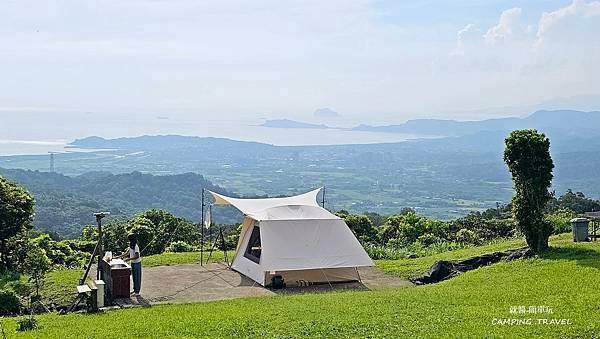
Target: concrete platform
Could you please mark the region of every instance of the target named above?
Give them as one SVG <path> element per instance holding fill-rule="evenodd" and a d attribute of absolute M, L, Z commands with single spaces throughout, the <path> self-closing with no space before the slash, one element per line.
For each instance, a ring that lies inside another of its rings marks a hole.
<path fill-rule="evenodd" d="M 196 264 L 152 267 L 143 269 L 141 297 L 133 297 L 129 300 L 119 300 L 118 303 L 125 307 L 131 305 L 145 305 L 165 303 L 185 303 L 251 297 L 267 296 L 277 294 L 286 294 L 324 292 L 347 289 L 358 290 L 365 290 L 383 288 L 395 288 L 413 286 L 409 281 L 388 275 L 379 269 L 370 267 L 358 269 L 362 282 L 327 284 L 305 287 L 291 287 L 280 290 L 271 290 L 263 287 L 246 277 L 228 268 L 223 264 L 213 263 L 203 266 Z"/>

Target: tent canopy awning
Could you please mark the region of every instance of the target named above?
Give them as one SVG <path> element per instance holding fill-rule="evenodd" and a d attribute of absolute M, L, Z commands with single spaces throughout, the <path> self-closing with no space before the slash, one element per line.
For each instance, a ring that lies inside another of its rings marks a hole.
<path fill-rule="evenodd" d="M 278 220 L 324 220 L 341 219 L 320 206 L 296 205 L 288 205 L 286 206 L 273 207 L 256 213 L 246 215 L 249 217 L 257 221 Z"/>
<path fill-rule="evenodd" d="M 295 196 L 278 198 L 236 198 L 230 197 L 210 191 L 207 191 L 214 197 L 216 205 L 232 205 L 246 215 L 258 220 L 272 220 L 277 219 L 282 220 L 290 218 L 294 219 L 316 217 L 320 219 L 327 217 L 336 217 L 318 205 L 317 200 L 317 196 L 322 189 L 322 187 L 309 192 Z"/>

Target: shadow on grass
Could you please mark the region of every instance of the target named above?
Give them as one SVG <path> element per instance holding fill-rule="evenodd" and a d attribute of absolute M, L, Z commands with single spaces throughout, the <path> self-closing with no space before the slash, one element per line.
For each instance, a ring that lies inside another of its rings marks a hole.
<path fill-rule="evenodd" d="M 577 247 L 577 245 L 570 245 L 567 247 L 551 247 L 540 256 L 540 258 L 548 260 L 569 260 L 576 261 L 577 264 L 582 266 L 594 268 L 600 270 L 600 250 L 596 250 L 585 247 Z"/>

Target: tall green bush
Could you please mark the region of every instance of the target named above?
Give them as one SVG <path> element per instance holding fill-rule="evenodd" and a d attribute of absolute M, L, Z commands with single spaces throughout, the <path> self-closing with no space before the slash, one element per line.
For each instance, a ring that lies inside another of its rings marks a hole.
<path fill-rule="evenodd" d="M 25 273 L 29 276 L 29 280 L 34 287 L 36 300 L 40 298 L 40 291 L 44 286 L 46 274 L 50 271 L 51 267 L 51 260 L 47 257 L 46 253 L 43 249 L 36 245 L 32 245 L 28 250 L 27 256 L 24 265 L 23 269 L 23 273 Z"/>
<path fill-rule="evenodd" d="M 548 248 L 548 239 L 553 230 L 551 224 L 543 217 L 546 207 L 551 198 L 549 190 L 553 176 L 552 172 L 554 167 L 550 152 L 550 141 L 544 134 L 532 129 L 526 130 L 515 130 L 506 138 L 505 143 L 504 159 L 512 176 L 515 189 L 515 194 L 512 200 L 513 213 L 519 229 L 525 236 L 528 246 L 535 252 L 540 252 Z"/>

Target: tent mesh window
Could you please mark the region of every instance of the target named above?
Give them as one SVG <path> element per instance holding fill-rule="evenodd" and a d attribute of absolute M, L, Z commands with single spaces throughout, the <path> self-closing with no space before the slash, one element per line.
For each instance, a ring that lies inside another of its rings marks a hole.
<path fill-rule="evenodd" d="M 250 260 L 258 264 L 260 260 L 261 252 L 260 227 L 254 226 L 245 252 L 244 256 Z"/>

